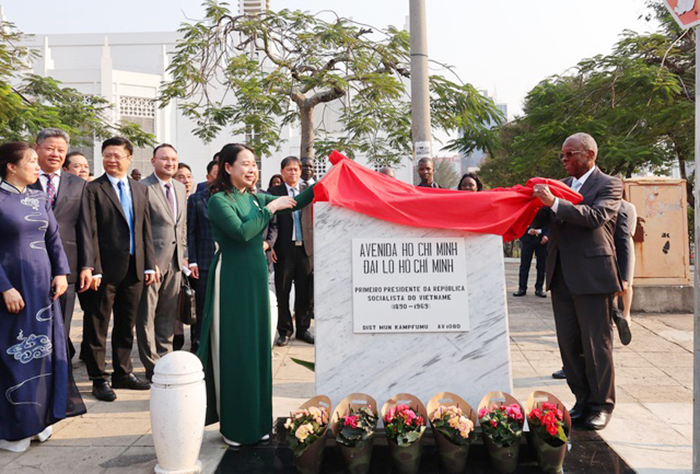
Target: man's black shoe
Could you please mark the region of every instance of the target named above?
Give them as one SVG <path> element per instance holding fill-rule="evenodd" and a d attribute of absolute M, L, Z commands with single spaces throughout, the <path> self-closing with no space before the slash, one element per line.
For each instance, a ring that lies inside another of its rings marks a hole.
<path fill-rule="evenodd" d="M 112 376 L 112 387 L 120 389 L 143 390 L 148 390 L 152 387 L 149 382 L 138 378 L 137 376 L 132 373 L 128 374 L 128 375 L 120 377 L 116 377 Z"/>
<path fill-rule="evenodd" d="M 577 423 L 581 423 L 586 419 L 587 411 L 585 407 L 575 404 L 569 412 L 570 417 L 572 424 Z"/>
<path fill-rule="evenodd" d="M 286 336 L 281 336 L 277 339 L 276 344 L 277 346 L 282 347 L 287 346 L 290 342 L 290 337 L 285 335 Z"/>
<path fill-rule="evenodd" d="M 303 333 L 304 334 L 298 335 L 296 337 L 297 339 L 313 345 L 315 342 L 314 337 L 308 330 Z"/>
<path fill-rule="evenodd" d="M 587 415 L 585 422 L 585 427 L 590 430 L 601 430 L 605 428 L 609 422 L 611 418 L 611 413 L 603 411 L 592 411 Z"/>
<path fill-rule="evenodd" d="M 563 368 L 560 370 L 556 371 L 552 373 L 552 378 L 557 379 L 566 379 L 566 374 Z"/>
<path fill-rule="evenodd" d="M 630 328 L 628 323 L 626 319 L 622 316 L 618 314 L 618 310 L 613 313 L 613 318 L 614 322 L 618 329 L 620 340 L 623 345 L 627 345 L 631 342 L 632 336 Z"/>
<path fill-rule="evenodd" d="M 545 292 L 541 290 L 536 290 L 535 293 L 536 296 L 542 298 L 547 298 L 547 296 Z"/>
<path fill-rule="evenodd" d="M 526 295 L 526 290 L 520 289 L 512 294 L 514 295 L 512 296 L 517 297 L 521 297 Z"/>
<path fill-rule="evenodd" d="M 103 379 L 98 379 L 93 381 L 92 393 L 95 398 L 101 401 L 105 401 L 109 402 L 113 401 L 117 398 L 115 393 L 110 386 L 107 380 Z"/>

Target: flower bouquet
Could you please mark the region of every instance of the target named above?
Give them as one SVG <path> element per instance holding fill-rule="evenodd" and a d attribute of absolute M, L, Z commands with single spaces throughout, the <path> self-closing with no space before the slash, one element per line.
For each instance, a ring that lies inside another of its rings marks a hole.
<path fill-rule="evenodd" d="M 536 391 L 529 395 L 527 405 L 528 413 L 527 417 L 530 430 L 530 440 L 536 452 L 540 469 L 547 474 L 562 474 L 564 458 L 567 450 L 568 436 L 571 426 L 571 421 L 568 412 L 564 406 L 554 395 L 540 391 Z"/>
<path fill-rule="evenodd" d="M 465 468 L 470 446 L 475 436 L 476 414 L 466 401 L 454 394 L 447 392 L 441 392 L 433 397 L 428 403 L 428 411 L 434 434 L 439 456 L 444 470 L 449 474 L 462 473 Z"/>
<path fill-rule="evenodd" d="M 479 405 L 478 416 L 482 430 L 483 438 L 493 464 L 497 471 L 504 474 L 513 473 L 517 467 L 521 436 L 523 432 L 524 416 L 522 407 L 515 398 L 503 392 L 491 392 L 484 397 Z"/>
<path fill-rule="evenodd" d="M 316 396 L 305 403 L 298 409 L 291 413 L 284 426 L 287 431 L 287 441 L 295 456 L 295 464 L 298 471 L 303 474 L 318 474 L 321 469 L 325 444 L 325 437 L 329 423 L 330 401 L 327 396 Z"/>
<path fill-rule="evenodd" d="M 425 432 L 427 415 L 425 407 L 419 399 L 409 394 L 397 394 L 384 404 L 382 411 L 382 417 L 385 427 L 389 449 L 395 468 L 399 474 L 417 474 L 420 468 L 422 436 Z"/>
<path fill-rule="evenodd" d="M 337 443 L 345 461 L 347 469 L 350 474 L 366 474 L 369 470 L 373 446 L 374 432 L 378 419 L 376 402 L 370 395 L 355 393 L 350 395 L 340 402 L 333 413 L 331 427 Z"/>

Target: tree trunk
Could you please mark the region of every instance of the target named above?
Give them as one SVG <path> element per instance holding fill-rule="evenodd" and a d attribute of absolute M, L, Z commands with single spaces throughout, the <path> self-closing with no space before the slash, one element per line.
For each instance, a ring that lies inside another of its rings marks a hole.
<path fill-rule="evenodd" d="M 313 106 L 305 104 L 300 107 L 301 136 L 300 149 L 300 159 L 310 158 L 314 158 L 314 135 L 313 112 Z"/>
<path fill-rule="evenodd" d="M 694 209 L 694 188 L 692 180 L 688 179 L 686 168 L 686 159 L 685 155 L 679 146 L 674 143 L 677 158 L 678 158 L 679 169 L 680 175 L 682 179 L 686 180 L 686 184 L 687 202 L 689 206 Z"/>

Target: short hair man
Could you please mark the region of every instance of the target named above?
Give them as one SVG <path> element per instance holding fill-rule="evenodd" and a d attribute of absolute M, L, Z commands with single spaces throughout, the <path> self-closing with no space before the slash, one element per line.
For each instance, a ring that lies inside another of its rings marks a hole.
<path fill-rule="evenodd" d="M 614 234 L 622 193 L 622 184 L 619 179 L 606 175 L 596 167 L 597 145 L 593 137 L 584 133 L 576 133 L 565 140 L 560 155 L 563 165 L 570 177 L 562 181 L 583 195 L 583 201 L 576 205 L 554 196 L 546 184 L 536 184 L 532 194 L 553 210 L 546 273 L 547 285 L 551 292 L 558 342 L 568 385 L 576 397 L 576 403 L 570 411 L 572 422 L 583 423 L 589 429 L 599 430 L 608 425 L 615 403 L 614 369 L 612 354 L 612 299 L 622 288 L 615 253 Z"/>
<path fill-rule="evenodd" d="M 140 170 L 138 168 L 134 168 L 131 173 L 131 178 L 136 181 L 140 181 L 142 178 L 142 174 Z"/>
<path fill-rule="evenodd" d="M 199 337 L 204 309 L 209 269 L 215 253 L 215 246 L 208 214 L 208 203 L 210 196 L 210 185 L 218 174 L 218 152 L 214 159 L 207 166 L 206 182 L 199 183 L 194 194 L 189 197 L 187 204 L 187 239 L 189 263 L 189 268 L 191 272 L 191 281 L 195 292 L 197 320 L 195 324 L 191 326 L 191 341 L 192 353 L 198 349 Z"/>
<path fill-rule="evenodd" d="M 417 185 L 421 187 L 440 188 L 440 187 L 434 180 L 434 162 L 432 158 L 421 158 L 418 163 L 417 172 L 420 178 L 420 183 Z"/>
<path fill-rule="evenodd" d="M 150 285 L 157 282 L 156 265 L 151 228 L 151 221 L 147 187 L 126 175 L 133 155 L 133 145 L 126 139 L 119 136 L 103 141 L 102 148 L 104 174 L 88 184 L 88 194 L 96 244 L 100 251 L 96 253 L 97 266 L 102 270 L 102 282 L 97 291 L 93 308 L 84 318 L 84 336 L 81 355 L 85 362 L 88 374 L 93 383 L 92 393 L 98 400 L 112 401 L 117 399 L 112 387 L 138 390 L 148 390 L 150 385 L 133 374 L 133 367 L 130 356 L 133 344 L 135 321 L 144 285 Z M 105 367 L 106 341 L 112 310 L 114 314 L 114 325 L 112 333 L 112 359 L 114 368 L 111 388 L 108 382 Z"/>
<path fill-rule="evenodd" d="M 185 163 L 179 162 L 177 171 L 174 177 L 174 179 L 178 181 L 184 185 L 186 190 L 186 195 L 188 198 L 191 193 L 194 184 L 191 167 Z"/>
<path fill-rule="evenodd" d="M 314 178 L 314 159 L 308 157 L 301 160 L 301 181 L 305 184 L 310 186 L 316 182 Z"/>
<path fill-rule="evenodd" d="M 311 238 L 312 228 L 304 225 L 300 211 L 275 216 L 276 238 L 272 243 L 276 257 L 275 268 L 275 285 L 278 303 L 278 335 L 277 346 L 287 346 L 295 329 L 289 303 L 292 282 L 295 288 L 295 300 L 294 315 L 296 322 L 296 338 L 311 344 L 315 343 L 313 336 L 308 330 L 310 326 L 309 303 L 309 278 L 312 271 L 312 246 L 307 244 Z M 297 157 L 289 156 L 281 161 L 281 171 L 284 181 L 282 185 L 269 188 L 269 194 L 281 196 L 297 196 L 306 186 L 300 182 L 301 170 L 301 162 Z"/>
<path fill-rule="evenodd" d="M 70 340 L 70 329 L 74 307 L 76 290 L 81 293 L 87 291 L 92 283 L 96 249 L 93 247 L 92 228 L 88 204 L 87 181 L 62 170 L 65 161 L 70 139 L 67 133 L 59 129 L 44 129 L 39 132 L 36 138 L 35 148 L 41 172 L 40 179 L 29 187 L 46 192 L 51 202 L 58 225 L 62 243 L 72 272 L 68 277 L 68 289 L 60 298 L 60 302 L 69 352 L 69 360 L 74 355 L 75 350 Z"/>
<path fill-rule="evenodd" d="M 395 178 L 395 174 L 394 170 L 390 167 L 389 166 L 385 166 L 378 170 L 379 174 L 383 174 L 392 178 Z"/>
<path fill-rule="evenodd" d="M 216 153 L 213 160 L 209 162 L 206 168 L 207 170 L 206 181 L 199 183 L 196 188 L 196 192 L 203 191 L 205 187 L 209 186 L 215 180 L 218 175 L 219 164 L 218 161 L 219 153 Z"/>
<path fill-rule="evenodd" d="M 148 188 L 148 205 L 150 209 L 151 229 L 155 254 L 156 270 L 159 277 L 154 284 L 144 287 L 138 311 L 136 329 L 140 359 L 146 370 L 146 377 L 151 381 L 156 362 L 163 356 L 172 351 L 178 298 L 181 286 L 181 268 L 187 265 L 187 243 L 186 194 L 185 185 L 173 179 L 178 169 L 178 154 L 171 144 L 162 144 L 154 149 L 152 163 L 154 172 L 140 182 Z"/>
<path fill-rule="evenodd" d="M 87 182 L 90 174 L 89 164 L 87 159 L 81 152 L 75 151 L 67 154 L 63 169 L 67 172 L 86 180 Z"/>

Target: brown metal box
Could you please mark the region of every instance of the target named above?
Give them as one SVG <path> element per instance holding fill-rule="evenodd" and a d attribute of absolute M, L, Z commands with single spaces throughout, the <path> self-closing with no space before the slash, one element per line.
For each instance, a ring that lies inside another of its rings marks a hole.
<path fill-rule="evenodd" d="M 681 285 L 690 283 L 689 245 L 686 188 L 686 180 L 656 177 L 627 179 L 624 183 L 627 198 L 636 208 L 641 225 L 637 229 L 639 233 L 635 237 L 635 247 L 636 263 L 634 273 L 634 285 Z"/>

